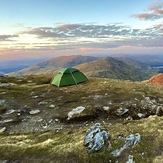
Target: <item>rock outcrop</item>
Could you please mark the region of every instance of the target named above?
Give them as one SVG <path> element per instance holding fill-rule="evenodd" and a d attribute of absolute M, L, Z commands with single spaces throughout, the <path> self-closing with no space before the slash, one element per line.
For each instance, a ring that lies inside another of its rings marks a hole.
<path fill-rule="evenodd" d="M 99 150 L 100 150 L 104 145 L 107 150 L 109 147 L 109 132 L 105 131 L 106 130 L 101 130 L 101 125 L 100 123 L 96 123 L 96 124 L 86 131 L 86 136 L 84 140 L 84 145 L 88 147 L 89 149 L 88 154 L 89 152 L 89 154 Z"/>

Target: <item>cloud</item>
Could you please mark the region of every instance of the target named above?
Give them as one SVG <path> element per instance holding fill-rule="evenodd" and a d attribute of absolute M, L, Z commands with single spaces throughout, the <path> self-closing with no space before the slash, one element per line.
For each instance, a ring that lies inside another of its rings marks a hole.
<path fill-rule="evenodd" d="M 163 18 L 163 2 L 157 1 L 159 2 L 156 2 L 152 4 L 148 7 L 148 12 L 141 13 L 139 14 L 135 14 L 131 16 L 137 18 L 141 20 L 150 20 L 152 21 L 157 20 Z"/>
<path fill-rule="evenodd" d="M 162 32 L 163 32 L 163 23 L 159 23 L 161 24 L 158 24 L 152 27 L 152 29 Z"/>
<path fill-rule="evenodd" d="M 19 37 L 19 35 L 0 35 L 0 41 L 11 41 L 13 39 L 11 38 Z"/>
<path fill-rule="evenodd" d="M 148 28 L 144 29 L 135 29 L 129 26 L 125 25 L 121 23 L 116 23 L 114 24 L 107 24 L 103 25 L 93 24 L 60 24 L 54 27 L 42 27 L 32 28 L 30 27 L 13 35 L 0 35 L 0 38 L 4 40 L 10 39 L 13 37 L 19 36 L 20 37 L 9 45 L 8 42 L 4 42 L 0 43 L 1 47 L 11 48 L 19 51 L 24 50 L 23 55 L 27 50 L 27 52 L 31 51 L 36 54 L 40 52 L 46 54 L 55 52 L 55 54 L 66 53 L 74 53 L 78 54 L 78 52 L 85 53 L 89 52 L 102 51 L 116 51 L 116 49 L 125 49 L 123 47 L 134 47 L 139 49 L 155 47 L 154 48 L 163 48 L 162 42 L 163 38 L 163 23 L 157 24 Z"/>
<path fill-rule="evenodd" d="M 104 25 L 82 24 L 63 24 L 65 25 L 61 25 L 54 27 L 49 27 L 29 28 L 31 29 L 24 31 L 18 33 L 21 34 L 25 34 L 34 35 L 38 37 L 40 39 L 49 39 L 59 46 L 67 46 L 71 45 L 72 46 L 80 46 L 84 44 L 86 47 L 93 44 L 105 46 L 113 47 L 120 46 L 123 44 L 130 44 L 134 45 L 146 42 L 150 42 L 158 39 L 159 38 L 163 39 L 163 24 L 159 24 L 149 28 L 143 29 L 135 29 L 125 25 L 121 24 L 108 24 Z M 159 46 L 162 46 L 161 42 Z"/>
<path fill-rule="evenodd" d="M 38 36 L 40 38 L 57 38 L 61 39 L 70 38 L 106 38 L 116 36 L 125 36 L 130 35 L 132 31 L 129 27 L 122 24 L 111 24 L 103 25 L 77 24 L 63 24 L 65 25 L 61 25 L 54 27 L 47 27 L 31 28 L 31 29 L 19 32 L 18 34 L 30 34 Z"/>

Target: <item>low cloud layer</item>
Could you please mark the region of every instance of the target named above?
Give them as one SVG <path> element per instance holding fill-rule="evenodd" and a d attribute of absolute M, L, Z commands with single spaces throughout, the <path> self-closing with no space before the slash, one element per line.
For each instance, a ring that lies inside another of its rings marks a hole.
<path fill-rule="evenodd" d="M 135 46 L 139 45 L 150 46 L 162 46 L 162 42 L 159 41 L 163 38 L 163 23 L 161 23 L 156 25 L 149 28 L 143 29 L 132 29 L 131 27 L 121 24 L 114 24 L 100 25 L 72 24 L 66 24 L 55 27 L 46 27 L 32 28 L 29 30 L 19 32 L 20 36 L 22 34 L 34 35 L 38 37 L 40 39 L 50 39 L 56 42 L 57 40 L 57 44 L 59 47 L 59 43 L 62 47 L 63 43 L 66 46 L 71 44 L 75 46 L 77 43 L 79 47 L 80 46 L 84 44 L 87 49 L 88 47 L 89 46 L 93 47 L 98 47 L 99 44 L 102 47 L 116 47 L 124 45 L 128 45 Z"/>
<path fill-rule="evenodd" d="M 113 36 L 125 35 L 129 33 L 130 32 L 130 28 L 126 27 L 128 26 L 114 24 L 104 25 L 95 25 L 77 24 L 66 24 L 55 27 L 45 27 L 33 28 L 27 31 L 23 31 L 18 34 L 33 34 L 39 36 L 37 37 L 42 37 L 61 38 L 72 38 L 77 37 L 94 38 L 107 38 Z"/>
<path fill-rule="evenodd" d="M 76 24 L 64 24 L 66 25 L 62 25 L 55 27 L 46 27 L 32 28 L 29 30 L 19 32 L 19 34 L 24 34 L 35 35 L 39 37 L 40 38 L 48 38 L 46 37 L 53 38 L 60 38 L 58 39 L 67 38 L 112 38 L 117 36 L 118 37 L 125 36 L 123 37 L 130 36 L 128 37 L 146 36 L 150 36 L 154 34 L 154 31 L 157 36 L 157 32 L 158 32 L 163 29 L 163 24 L 158 24 L 152 27 L 145 29 L 132 29 L 131 27 L 121 24 L 116 24 L 98 25 L 94 25 Z"/>

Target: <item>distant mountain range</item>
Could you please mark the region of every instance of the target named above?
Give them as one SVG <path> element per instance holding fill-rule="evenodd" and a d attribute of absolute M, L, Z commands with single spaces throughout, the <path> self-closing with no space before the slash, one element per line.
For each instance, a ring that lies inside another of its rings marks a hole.
<path fill-rule="evenodd" d="M 99 58 L 95 57 L 88 56 L 76 55 L 72 55 L 70 56 L 62 56 L 50 59 L 46 61 L 39 63 L 35 65 L 21 70 L 13 73 L 10 73 L 10 75 L 17 76 L 31 75 L 46 74 L 53 74 L 57 72 L 59 70 L 63 68 L 69 67 L 73 67 L 79 64 L 80 64 L 93 61 Z"/>
<path fill-rule="evenodd" d="M 90 55 L 95 57 L 92 58 L 96 58 L 98 59 L 100 55 L 100 58 L 109 57 L 118 58 L 116 57 L 125 58 L 129 58 L 150 66 L 153 67 L 158 67 L 163 66 L 163 53 L 162 55 L 160 54 L 155 55 L 147 54 L 146 55 L 140 54 L 102 54 L 104 55 L 100 54 L 101 55 L 94 54 Z M 25 59 L 27 58 L 22 59 L 8 60 L 4 61 L 0 60 L 0 71 L 4 72 L 5 73 L 9 73 L 18 71 L 31 66 L 35 65 L 44 61 L 48 61 L 46 60 L 50 58 L 48 57 L 49 58 L 45 57 L 47 58 L 33 58 Z M 64 58 L 66 59 L 68 58 L 64 56 L 62 60 L 63 65 L 64 63 Z M 163 71 L 160 67 L 160 73 L 162 73 Z M 69 64 L 71 64 L 70 62 Z M 60 62 L 60 59 L 59 60 Z"/>
<path fill-rule="evenodd" d="M 110 55 L 108 56 L 118 57 L 129 58 L 140 62 L 148 65 L 152 67 L 156 67 L 163 66 L 163 54 L 155 54 L 157 55 L 151 54 L 113 54 L 115 55 Z"/>
<path fill-rule="evenodd" d="M 149 79 L 151 76 L 157 73 L 156 70 L 152 69 L 151 67 L 134 60 L 128 58 L 118 57 L 117 58 L 107 57 L 101 58 L 89 56 L 75 55 L 71 55 L 73 56 L 64 56 L 53 58 L 35 65 L 13 73 L 10 73 L 10 75 L 17 76 L 33 75 L 44 74 L 54 74 L 61 69 L 67 67 L 74 67 L 80 70 L 84 73 L 89 77 L 108 78 L 127 80 L 138 81 Z"/>
<path fill-rule="evenodd" d="M 29 59 L 17 59 L 13 60 L 1 61 L 0 59 L 0 71 L 4 72 L 5 73 L 15 72 L 20 70 L 31 66 L 39 63 L 45 60 L 47 60 L 47 58 L 39 58 L 35 59 L 31 58 Z"/>

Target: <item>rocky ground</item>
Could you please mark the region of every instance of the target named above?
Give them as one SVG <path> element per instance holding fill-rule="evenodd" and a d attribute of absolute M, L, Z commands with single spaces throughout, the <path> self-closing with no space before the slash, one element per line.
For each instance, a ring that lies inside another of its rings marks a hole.
<path fill-rule="evenodd" d="M 0 77 L 0 127 L 1 139 L 7 141 L 9 135 L 25 135 L 29 138 L 28 136 L 37 134 L 49 133 L 45 140 L 49 141 L 52 133 L 55 135 L 58 134 L 62 137 L 61 133 L 65 135 L 65 137 L 71 133 L 75 134 L 74 132 L 82 133 L 80 139 L 80 143 L 86 129 L 86 128 L 98 122 L 103 123 L 108 130 L 111 128 L 116 130 L 118 135 L 118 130 L 123 130 L 119 125 L 127 124 L 131 125 L 139 123 L 139 128 L 142 124 L 146 125 L 148 117 L 154 116 L 153 122 L 159 123 L 150 125 L 156 125 L 157 131 L 151 129 L 151 134 L 157 134 L 155 132 L 160 133 L 157 135 L 157 139 L 163 131 L 161 127 L 162 121 L 161 119 L 163 114 L 163 91 L 162 86 L 157 86 L 149 84 L 145 82 L 139 82 L 121 81 L 109 79 L 103 79 L 91 78 L 90 81 L 75 86 L 63 87 L 59 88 L 49 84 L 51 77 L 43 76 L 31 76 L 18 79 L 11 77 Z M 163 146 L 157 144 L 157 151 L 148 161 L 155 160 L 157 156 L 162 159 L 162 155 L 161 150 L 163 150 Z M 14 158 L 17 160 L 22 159 L 21 157 L 13 157 L 14 153 L 13 149 L 10 155 L 5 155 L 0 149 L 0 158 L 12 160 Z M 71 150 L 71 152 L 66 156 L 73 155 L 74 159 L 79 161 L 77 162 L 90 162 L 87 157 L 83 156 L 86 160 L 82 160 L 79 156 L 73 154 Z M 120 159 L 113 159 L 110 155 L 109 157 L 112 162 L 120 161 Z M 119 135 L 123 135 L 132 134 L 128 132 L 124 133 L 119 132 Z M 3 142 L 1 148 L 7 149 L 7 147 Z M 133 131 L 142 132 L 137 127 Z M 48 159 L 42 158 L 43 162 L 48 162 Z M 126 126 L 126 130 L 130 130 L 132 133 L 132 129 Z M 51 153 L 55 154 L 62 154 L 58 151 Z M 146 129 L 142 134 L 145 138 L 146 133 Z M 150 140 L 150 136 L 149 134 L 145 140 Z M 51 163 L 55 160 L 49 156 Z M 34 155 L 33 160 L 39 157 Z M 28 162 L 30 158 L 26 158 L 26 162 Z M 66 152 L 64 146 L 62 151 Z M 71 159 L 66 162 L 73 162 Z M 122 162 L 128 157 L 126 154 L 125 158 Z M 28 156 L 24 154 L 24 158 Z M 61 161 L 58 157 L 58 162 Z M 25 141 L 21 139 L 22 143 Z M 158 143 L 161 143 L 159 139 Z M 28 141 L 33 141 L 32 139 Z"/>

